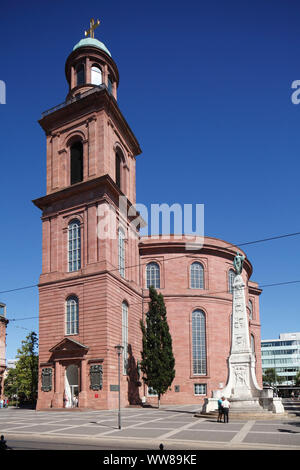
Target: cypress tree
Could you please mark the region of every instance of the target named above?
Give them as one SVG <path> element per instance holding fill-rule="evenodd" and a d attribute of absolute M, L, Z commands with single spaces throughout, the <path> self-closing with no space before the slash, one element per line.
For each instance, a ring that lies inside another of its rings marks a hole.
<path fill-rule="evenodd" d="M 146 316 L 146 327 L 141 320 L 141 327 L 143 335 L 143 350 L 141 353 L 142 358 L 141 365 L 141 369 L 144 374 L 143 380 L 148 386 L 155 390 L 158 396 L 158 407 L 160 403 L 160 398 L 169 388 L 175 376 L 175 361 L 172 348 L 172 339 L 169 331 L 169 327 L 167 321 L 167 312 L 162 294 L 158 294 L 155 288 L 150 285 L 149 292 L 150 299 L 149 306 L 149 310 Z"/>

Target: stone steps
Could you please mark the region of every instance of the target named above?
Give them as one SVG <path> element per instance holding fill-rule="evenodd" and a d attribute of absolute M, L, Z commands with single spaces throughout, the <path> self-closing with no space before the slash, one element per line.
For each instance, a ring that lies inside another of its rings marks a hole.
<path fill-rule="evenodd" d="M 286 412 L 281 414 L 276 414 L 271 411 L 266 410 L 262 410 L 262 412 L 257 412 L 257 410 L 251 412 L 247 410 L 246 412 L 240 411 L 234 411 L 236 412 L 229 411 L 229 418 L 241 420 L 247 420 L 251 419 L 258 420 L 267 420 L 271 419 L 276 420 L 291 418 L 296 417 Z M 201 418 L 207 418 L 205 419 L 213 418 L 217 420 L 218 410 L 213 412 L 205 413 L 199 412 L 194 414 L 194 417 Z"/>

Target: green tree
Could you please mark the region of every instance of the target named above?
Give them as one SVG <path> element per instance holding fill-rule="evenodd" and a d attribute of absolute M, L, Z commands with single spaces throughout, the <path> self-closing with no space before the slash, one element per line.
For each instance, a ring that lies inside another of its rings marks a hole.
<path fill-rule="evenodd" d="M 21 398 L 21 401 L 33 403 L 35 402 L 37 397 L 38 379 L 38 338 L 36 333 L 32 331 L 22 342 L 22 347 L 18 349 L 16 357 L 18 360 L 15 369 L 11 369 L 8 373 L 4 386 L 6 395 L 11 398 L 15 395 Z"/>
<path fill-rule="evenodd" d="M 295 379 L 295 386 L 300 386 L 300 371 L 296 374 Z"/>
<path fill-rule="evenodd" d="M 264 374 L 263 375 L 263 383 L 264 385 L 268 385 L 271 387 L 273 387 L 283 382 L 284 380 L 285 379 L 281 376 L 277 376 L 275 368 L 268 368 L 270 369 L 266 369 Z"/>
<path fill-rule="evenodd" d="M 18 389 L 17 378 L 16 369 L 9 369 L 8 373 L 4 382 L 4 386 L 5 394 L 10 400 L 15 399 L 18 393 Z"/>
<path fill-rule="evenodd" d="M 169 388 L 175 376 L 175 361 L 172 348 L 172 339 L 169 330 L 166 308 L 162 294 L 158 294 L 155 288 L 151 286 L 149 289 L 150 302 L 149 303 L 149 310 L 146 316 L 146 327 L 142 321 L 140 323 L 143 336 L 142 342 L 143 346 L 141 366 L 141 369 L 144 374 L 143 381 L 158 394 L 158 408 L 160 404 L 160 398 Z"/>

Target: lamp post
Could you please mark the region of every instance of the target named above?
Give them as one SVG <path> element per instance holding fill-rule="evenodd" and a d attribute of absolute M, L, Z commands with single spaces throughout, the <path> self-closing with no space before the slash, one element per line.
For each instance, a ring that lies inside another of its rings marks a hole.
<path fill-rule="evenodd" d="M 118 345 L 114 347 L 117 351 L 118 357 L 118 383 L 119 401 L 118 420 L 118 428 L 121 429 L 121 404 L 120 385 L 120 357 L 124 348 L 122 345 Z"/>

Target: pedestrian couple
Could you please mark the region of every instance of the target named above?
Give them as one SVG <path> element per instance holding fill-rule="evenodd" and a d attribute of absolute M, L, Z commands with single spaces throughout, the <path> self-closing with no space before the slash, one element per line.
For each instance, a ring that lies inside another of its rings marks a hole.
<path fill-rule="evenodd" d="M 218 417 L 217 422 L 222 422 L 222 417 L 223 415 L 224 423 L 226 422 L 228 423 L 229 412 L 230 404 L 228 400 L 223 396 L 223 397 L 218 400 Z"/>

